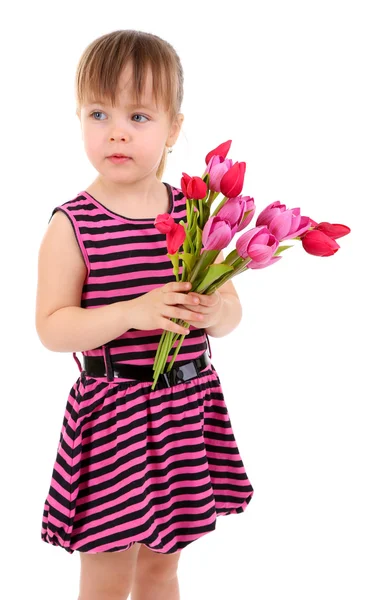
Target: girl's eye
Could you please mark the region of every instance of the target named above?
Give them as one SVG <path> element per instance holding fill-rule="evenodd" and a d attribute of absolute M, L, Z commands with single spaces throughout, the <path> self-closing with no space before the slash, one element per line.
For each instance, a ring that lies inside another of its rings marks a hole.
<path fill-rule="evenodd" d="M 93 117 L 94 115 L 101 114 L 106 114 L 101 111 L 93 111 L 90 116 Z M 134 117 L 141 117 L 147 120 L 149 119 L 145 116 L 140 114 L 135 114 Z M 105 120 L 103 119 L 95 118 L 94 120 Z M 141 123 L 144 121 L 135 121 Z"/>
<path fill-rule="evenodd" d="M 148 120 L 147 117 L 146 117 L 143 115 L 139 114 L 135 114 L 134 117 L 138 116 L 139 117 L 143 117 L 143 118 Z"/>
<path fill-rule="evenodd" d="M 92 112 L 90 116 L 92 117 L 93 116 L 96 114 L 106 114 L 101 111 L 95 111 L 93 112 Z M 101 120 L 99 119 L 94 119 L 97 120 Z"/>

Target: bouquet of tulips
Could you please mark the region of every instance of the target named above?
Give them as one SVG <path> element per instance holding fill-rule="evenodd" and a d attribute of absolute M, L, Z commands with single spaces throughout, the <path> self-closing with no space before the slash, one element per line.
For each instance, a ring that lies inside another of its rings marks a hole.
<path fill-rule="evenodd" d="M 155 221 L 156 229 L 166 235 L 168 256 L 172 262 L 176 281 L 189 281 L 192 285 L 190 291 L 208 295 L 213 293 L 225 282 L 248 269 L 259 269 L 272 265 L 282 258 L 281 253 L 293 246 L 279 244 L 285 240 L 300 240 L 305 252 L 321 257 L 333 255 L 340 247 L 335 240 L 349 233 L 351 229 L 344 225 L 325 222 L 317 223 L 309 217 L 300 215 L 300 208 L 289 209 L 278 201 L 271 203 L 257 216 L 255 225 L 241 235 L 236 241 L 236 248 L 226 256 L 222 262 L 213 264 L 221 250 L 225 249 L 237 233 L 243 230 L 253 219 L 255 212 L 254 199 L 248 196 L 241 196 L 245 176 L 246 162 L 234 162 L 226 157 L 232 144 L 230 139 L 208 153 L 205 159 L 206 169 L 201 177 L 182 174 L 181 188 L 186 199 L 186 222 L 175 223 L 171 215 L 167 213 L 158 215 Z M 180 338 L 167 371 L 171 369 L 185 337 L 179 333 L 163 330 L 153 367 L 154 375 L 152 390 L 156 385 L 159 374 L 164 372 L 168 357 L 175 343 Z M 220 193 L 223 197 L 211 215 L 211 206 Z M 188 323 L 180 319 L 171 319 L 181 326 L 188 327 Z M 184 264 L 180 280 L 179 273 L 180 258 Z"/>

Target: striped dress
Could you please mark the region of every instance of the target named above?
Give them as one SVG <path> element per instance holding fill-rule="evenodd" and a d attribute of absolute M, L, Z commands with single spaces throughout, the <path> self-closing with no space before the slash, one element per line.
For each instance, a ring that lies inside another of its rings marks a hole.
<path fill-rule="evenodd" d="M 77 356 L 73 353 L 79 371 L 77 379 L 69 391 L 48 493 L 44 503 L 41 533 L 42 540 L 72 553 L 76 550 L 89 553 L 124 551 L 138 542 L 157 552 L 168 554 L 179 551 L 198 538 L 215 529 L 217 516 L 243 512 L 253 496 L 253 488 L 247 476 L 233 432 L 219 377 L 212 363 L 195 378 L 164 389 L 151 390 L 152 383 L 122 378 L 91 377 L 86 375 Z M 133 299 L 175 279 L 172 264 L 167 256 L 166 237 L 155 228 L 154 219 L 131 219 L 111 211 L 83 190 L 75 198 L 56 207 L 50 215 L 61 209 L 69 218 L 87 269 L 81 297 L 81 307 L 91 309 L 120 301 Z M 113 362 L 152 366 L 163 329 L 145 331 L 132 328 L 107 344 Z M 204 353 L 210 344 L 205 330 L 190 326 L 190 334 L 185 337 L 176 361 L 188 361 Z M 186 199 L 179 189 L 166 183 L 170 204 L 169 212 L 176 222 L 186 218 Z M 105 346 L 82 352 L 89 356 L 105 356 Z"/>

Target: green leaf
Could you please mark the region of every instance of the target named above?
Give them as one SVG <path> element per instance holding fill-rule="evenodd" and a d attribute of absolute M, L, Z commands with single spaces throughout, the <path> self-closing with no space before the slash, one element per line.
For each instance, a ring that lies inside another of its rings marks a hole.
<path fill-rule="evenodd" d="M 191 272 L 194 265 L 196 261 L 196 258 L 194 254 L 184 252 L 183 254 L 180 254 L 180 257 L 186 266 L 188 271 Z"/>
<path fill-rule="evenodd" d="M 234 270 L 231 265 L 227 265 L 223 263 L 219 264 L 211 264 L 208 268 L 204 278 L 201 282 L 198 287 L 195 291 L 198 293 L 203 293 L 205 289 L 209 287 L 213 283 L 220 279 L 226 274 Z"/>
<path fill-rule="evenodd" d="M 173 271 L 175 275 L 176 279 L 176 281 L 178 281 L 179 265 L 179 253 L 177 252 L 174 254 L 167 253 L 167 255 L 170 259 L 172 263 L 173 267 Z"/>
<path fill-rule="evenodd" d="M 224 260 L 225 263 L 228 264 L 232 264 L 238 259 L 239 255 L 236 248 L 230 252 Z"/>
<path fill-rule="evenodd" d="M 279 246 L 274 255 L 275 256 L 276 256 L 285 250 L 294 246 L 285 245 L 287 246 Z"/>

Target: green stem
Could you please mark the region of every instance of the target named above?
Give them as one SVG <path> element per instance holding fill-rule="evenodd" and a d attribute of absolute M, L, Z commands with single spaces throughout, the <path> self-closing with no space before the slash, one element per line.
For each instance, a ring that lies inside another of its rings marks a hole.
<path fill-rule="evenodd" d="M 166 332 L 167 331 L 163 330 L 159 343 L 157 349 L 154 361 L 153 368 L 154 370 L 156 364 L 159 359 L 163 342 L 165 337 Z"/>
<path fill-rule="evenodd" d="M 162 337 L 162 339 L 158 347 L 154 365 L 155 371 L 151 388 L 152 390 L 155 388 L 159 375 L 165 372 L 165 370 L 169 371 L 173 366 L 175 360 L 180 350 L 182 344 L 186 336 L 179 333 L 164 331 Z M 180 335 L 181 337 L 178 346 L 175 348 L 172 360 L 171 360 L 167 368 L 167 359 L 175 342 Z M 181 319 L 172 319 L 172 321 L 186 328 L 190 325 Z"/>
<path fill-rule="evenodd" d="M 156 382 L 161 371 L 164 358 L 164 353 L 166 349 L 168 341 L 167 338 L 168 332 L 164 330 L 160 340 L 153 368 L 154 368 L 154 377 Z"/>
<path fill-rule="evenodd" d="M 206 204 L 210 209 L 212 204 L 220 193 L 221 192 L 216 192 L 212 190 L 210 190 L 208 198 Z"/>
<path fill-rule="evenodd" d="M 188 228 L 186 228 L 186 239 L 189 245 L 189 248 L 187 249 L 184 248 L 184 250 L 188 253 L 189 253 L 189 249 L 190 247 L 192 253 L 193 249 L 193 241 L 190 236 L 190 233 Z"/>
<path fill-rule="evenodd" d="M 170 371 L 172 368 L 175 360 L 178 354 L 182 344 L 186 336 L 184 335 L 182 335 L 180 339 L 179 343 L 175 351 L 171 362 L 170 362 L 167 370 Z"/>
<path fill-rule="evenodd" d="M 225 197 L 223 199 L 218 205 L 214 211 L 211 215 L 211 217 L 216 216 L 219 211 L 229 198 Z"/>

